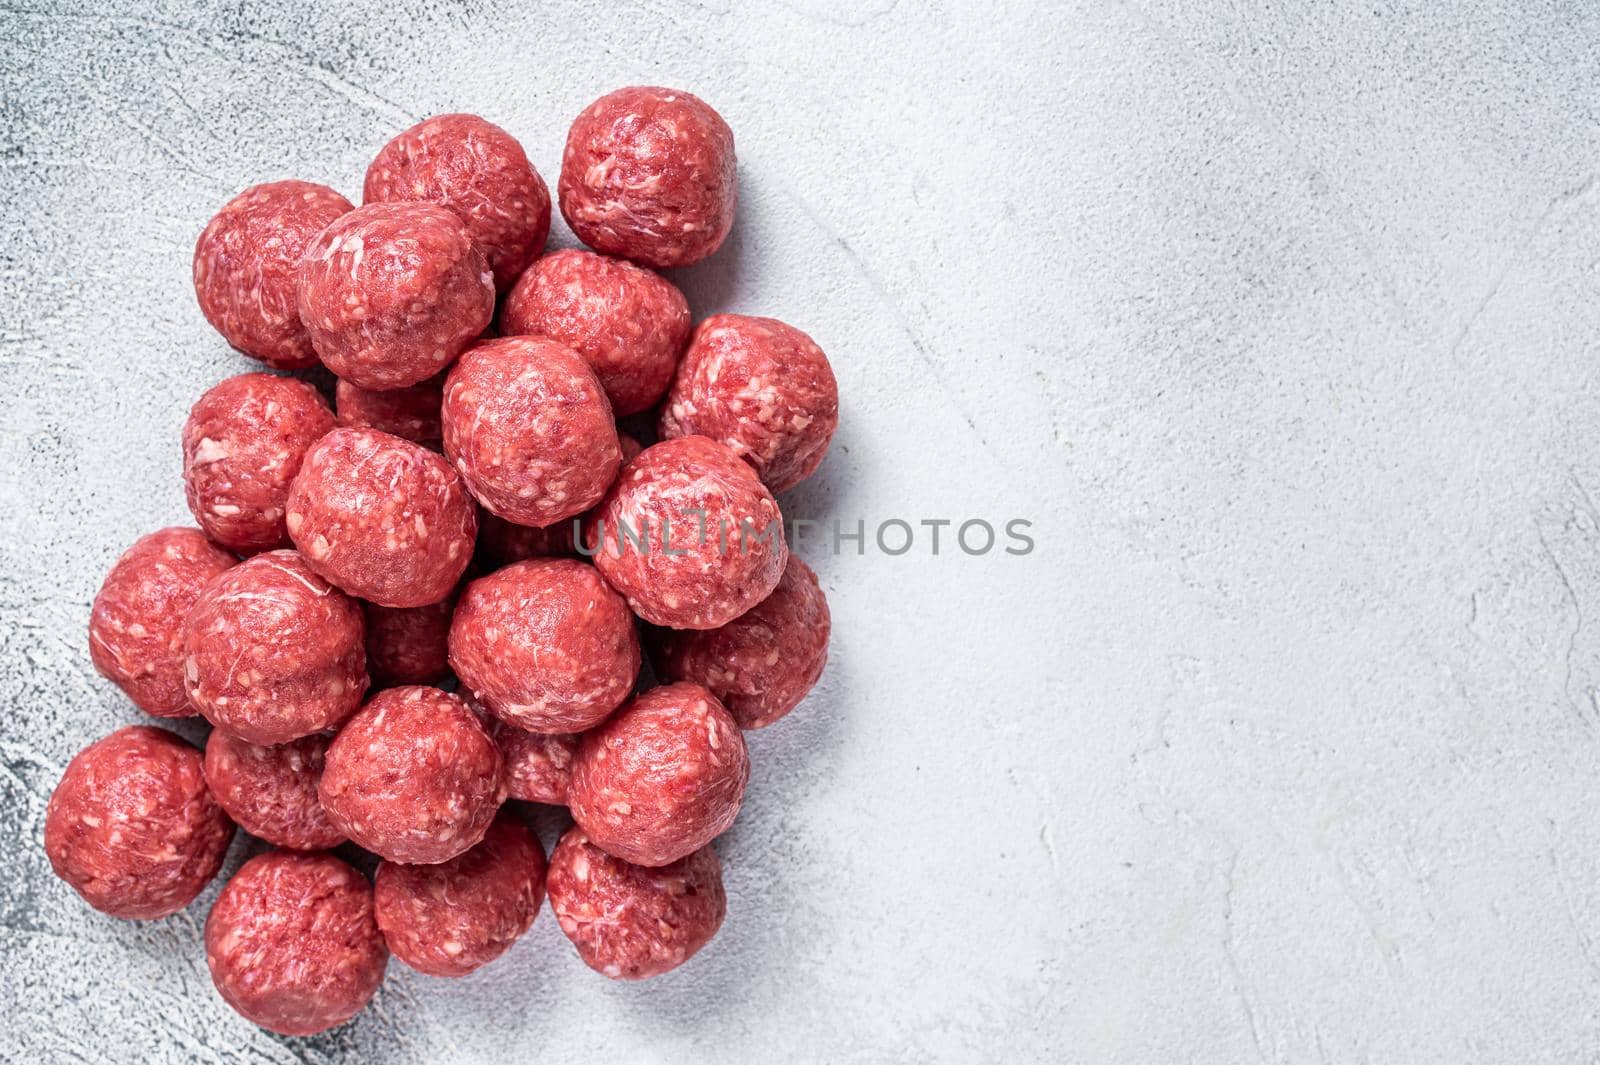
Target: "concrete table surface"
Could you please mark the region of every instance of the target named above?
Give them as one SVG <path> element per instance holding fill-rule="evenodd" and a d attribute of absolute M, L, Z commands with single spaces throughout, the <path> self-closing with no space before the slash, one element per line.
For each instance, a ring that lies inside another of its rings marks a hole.
<path fill-rule="evenodd" d="M 22 1061 L 609 1061 L 1572 1062 L 1600 1053 L 1600 292 L 1600 6 L 1582 3 L 959 2 L 864 0 L 265 4 L 5 0 L 0 6 L 0 330 L 0 698 L 4 705 L 0 867 L 0 1058 Z M 697 310 L 770 313 L 808 329 L 833 358 L 844 421 L 823 472 L 782 500 L 790 516 L 868 529 L 867 545 L 806 544 L 834 610 L 833 660 L 821 687 L 793 718 L 749 738 L 756 770 L 743 816 L 723 842 L 731 909 L 720 938 L 682 970 L 644 985 L 613 984 L 584 969 L 547 913 L 506 958 L 466 980 L 436 981 L 395 964 L 375 1005 L 351 1025 L 313 1040 L 275 1039 L 232 1015 L 211 990 L 199 938 L 215 886 L 183 915 L 142 925 L 97 916 L 49 874 L 39 840 L 49 790 L 79 746 L 140 716 L 88 663 L 86 611 L 105 569 L 139 533 L 185 521 L 177 433 L 189 404 L 216 379 L 250 368 L 199 317 L 189 279 L 191 244 L 211 212 L 247 183 L 295 175 L 358 195 L 366 161 L 389 136 L 430 112 L 478 111 L 515 132 L 552 186 L 567 123 L 595 95 L 636 82 L 681 86 L 712 100 L 736 131 L 742 172 L 739 224 L 717 258 L 676 275 Z M 1031 520 L 1031 554 L 932 552 L 925 519 Z M 910 552 L 887 555 L 872 534 L 893 518 L 916 526 Z"/>

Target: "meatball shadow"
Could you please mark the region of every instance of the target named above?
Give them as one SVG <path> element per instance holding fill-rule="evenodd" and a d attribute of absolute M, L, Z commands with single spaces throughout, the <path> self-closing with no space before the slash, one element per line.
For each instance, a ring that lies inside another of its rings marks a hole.
<path fill-rule="evenodd" d="M 828 579 L 835 568 L 832 561 L 842 548 L 835 534 L 839 497 L 843 493 L 835 479 L 844 477 L 844 467 L 848 459 L 848 441 L 841 439 L 846 431 L 841 426 L 817 474 L 776 496 L 785 521 L 785 532 L 791 551 L 815 571 L 827 592 Z"/>
<path fill-rule="evenodd" d="M 573 822 L 566 806 L 551 805 L 510 799 L 506 804 L 506 809 L 535 833 L 548 859 L 556 844 Z"/>
<path fill-rule="evenodd" d="M 769 727 L 744 733 L 753 766 L 739 819 L 715 844 L 722 860 L 729 903 L 724 925 L 711 943 L 677 970 L 640 983 L 614 983 L 607 991 L 618 1007 L 670 1030 L 688 1032 L 751 1007 L 756 991 L 802 979 L 799 960 L 808 941 L 827 941 L 812 934 L 818 922 L 826 919 L 813 901 L 829 889 L 815 862 L 814 834 L 820 830 L 811 807 L 832 791 L 850 733 L 851 662 L 835 618 L 828 663 L 819 682 L 795 710 Z M 796 554 L 816 570 L 831 600 L 832 522 L 840 492 L 833 478 L 846 476 L 845 454 L 826 461 L 816 475 L 782 495 L 779 502 L 788 523 L 803 517 L 823 532 L 802 542 Z"/>
<path fill-rule="evenodd" d="M 319 362 L 309 367 L 294 371 L 289 374 L 314 386 L 327 402 L 331 408 L 335 406 L 335 397 L 338 378 L 329 370 Z"/>
<path fill-rule="evenodd" d="M 505 954 L 462 978 L 433 977 L 413 970 L 397 959 L 390 959 L 390 980 L 399 1004 L 396 1011 L 419 1009 L 426 1016 L 425 1027 L 456 1025 L 471 1017 L 475 1025 L 537 1033 L 547 1029 L 547 1018 L 558 1011 L 560 1004 L 575 990 L 563 956 L 572 951 L 549 909 L 548 902 L 543 902 L 530 930 L 510 946 Z M 508 1012 L 508 1003 L 516 1003 L 522 1008 Z"/>
<path fill-rule="evenodd" d="M 839 752 L 849 735 L 842 712 L 849 683 L 848 661 L 842 656 L 831 662 L 817 689 L 791 715 L 764 729 L 745 734 L 752 758 L 752 781 L 738 821 L 715 844 L 722 861 L 729 908 L 722 928 L 705 948 L 673 972 L 639 983 L 610 982 L 605 994 L 618 1008 L 668 1032 L 689 1034 L 750 1011 L 772 998 L 773 989 L 801 980 L 810 963 L 802 961 L 808 941 L 826 941 L 830 937 L 813 935 L 821 916 L 814 900 L 829 889 L 815 859 L 816 818 L 808 812 L 815 798 L 830 791 Z"/>
<path fill-rule="evenodd" d="M 851 659 L 835 616 L 826 670 L 804 701 L 775 724 L 743 734 L 750 751 L 750 782 L 738 820 L 714 843 L 723 861 L 723 882 L 728 893 L 728 915 L 714 939 L 678 969 L 641 982 L 618 982 L 572 965 L 562 980 L 597 979 L 608 1004 L 661 1030 L 689 1034 L 753 1009 L 781 988 L 803 978 L 806 943 L 830 940 L 815 933 L 823 914 L 816 902 L 830 887 L 817 861 L 819 822 L 813 810 L 832 791 L 850 734 Z M 847 430 L 841 430 L 817 474 L 778 497 L 790 529 L 797 517 L 810 523 L 811 535 L 799 537 L 794 552 L 817 572 L 825 592 L 834 597 L 834 519 L 854 463 Z M 549 843 L 569 824 L 565 810 L 533 807 L 529 811 L 549 812 L 559 825 L 538 825 L 541 838 L 554 827 Z M 552 921 L 525 950 L 535 954 L 562 937 Z"/>
<path fill-rule="evenodd" d="M 694 265 L 665 271 L 665 276 L 681 289 L 689 303 L 693 320 L 697 322 L 711 315 L 733 309 L 727 306 L 738 290 L 738 285 L 752 251 L 748 233 L 747 211 L 736 211 L 733 225 L 721 248 L 707 259 Z M 744 181 L 748 175 L 741 173 L 740 180 Z"/>

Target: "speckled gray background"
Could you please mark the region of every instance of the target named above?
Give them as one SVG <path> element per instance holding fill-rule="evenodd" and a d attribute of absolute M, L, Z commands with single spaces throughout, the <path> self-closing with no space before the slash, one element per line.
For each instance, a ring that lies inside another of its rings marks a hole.
<path fill-rule="evenodd" d="M 904 0 L 442 4 L 0 3 L 0 329 L 0 697 L 5 705 L 0 897 L 0 1056 L 12 1060 L 538 1062 L 950 1061 L 1526 1063 L 1600 1061 L 1600 381 L 1600 7 L 1589 3 L 941 2 Z M 189 291 L 191 241 L 213 209 L 248 182 L 297 175 L 357 193 L 365 162 L 389 135 L 429 112 L 474 109 L 512 129 L 553 184 L 566 123 L 594 95 L 640 81 L 685 87 L 714 101 L 738 133 L 743 203 L 731 244 L 713 262 L 679 274 L 697 309 L 775 313 L 811 331 L 834 359 L 845 422 L 822 474 L 784 500 L 791 514 L 816 518 L 1033 517 L 1040 548 L 1029 558 L 807 553 L 829 590 L 837 631 L 826 683 L 794 718 L 751 738 L 756 776 L 742 819 L 724 842 L 732 909 L 721 937 L 685 969 L 647 985 L 613 985 L 582 968 L 546 914 L 506 959 L 459 983 L 418 977 L 396 963 L 376 1006 L 349 1027 L 310 1042 L 269 1038 L 230 1014 L 211 991 L 198 940 L 210 893 L 179 918 L 137 926 L 94 915 L 48 875 L 38 838 L 48 790 L 77 747 L 137 715 L 87 664 L 86 607 L 106 566 L 138 533 L 183 519 L 177 427 L 203 387 L 246 366 L 204 326 Z"/>

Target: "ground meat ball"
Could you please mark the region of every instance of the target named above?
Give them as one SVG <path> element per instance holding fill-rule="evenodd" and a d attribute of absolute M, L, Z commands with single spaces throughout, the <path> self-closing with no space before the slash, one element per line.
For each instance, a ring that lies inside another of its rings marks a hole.
<path fill-rule="evenodd" d="M 329 749 L 318 794 L 331 822 L 359 845 L 389 860 L 411 864 L 429 864 L 447 861 L 480 841 L 505 797 L 501 754 L 479 718 L 461 698 L 434 688 L 417 686 L 388 689 L 377 694 L 341 729 Z"/>
<path fill-rule="evenodd" d="M 206 780 L 214 797 L 230 817 L 249 833 L 274 845 L 299 850 L 320 850 L 337 846 L 345 837 L 328 822 L 317 795 L 318 786 L 330 737 L 316 734 L 275 746 L 256 745 L 214 728 L 206 743 L 204 766 Z"/>
<path fill-rule="evenodd" d="M 510 521 L 530 526 L 547 527 L 580 514 L 599 501 L 621 465 L 620 444 L 608 401 L 597 378 L 582 359 L 565 346 L 545 338 L 515 337 L 483 342 L 465 353 L 447 377 L 442 412 L 445 451 L 474 495 L 488 510 Z"/>
<path fill-rule="evenodd" d="M 708 690 L 690 682 L 652 688 L 582 738 L 573 764 L 567 800 L 574 819 L 597 845 L 614 856 L 642 865 L 661 866 L 687 856 L 726 830 L 736 817 L 749 776 L 748 754 L 736 722 Z"/>
<path fill-rule="evenodd" d="M 428 201 L 450 209 L 464 222 L 473 239 L 484 248 L 499 291 L 503 292 L 544 249 L 551 221 L 551 201 L 547 187 L 519 144 L 507 131 L 473 114 L 445 114 L 428 119 L 399 134 L 382 149 L 366 171 L 364 202 Z"/>
<path fill-rule="evenodd" d="M 838 393 L 834 376 L 824 353 L 805 333 L 774 319 L 727 314 L 710 317 L 700 324 L 680 366 L 660 415 L 660 435 L 665 439 L 698 434 L 722 442 L 750 463 L 773 492 L 788 489 L 813 474 L 824 458 L 838 421 Z"/>
<path fill-rule="evenodd" d="M 396 436 L 435 451 L 442 450 L 442 433 L 440 413 L 444 376 L 440 374 L 416 385 L 404 388 L 380 391 L 364 389 L 341 378 L 336 384 L 335 403 L 338 425 L 348 427 L 367 427 Z"/>
<path fill-rule="evenodd" d="M 478 546 L 484 560 L 492 569 L 534 557 L 578 557 L 583 517 L 566 520 L 541 528 L 515 524 L 484 510 L 479 513 L 480 526 Z M 637 440 L 625 433 L 618 432 L 622 463 L 628 463 L 644 449 Z"/>
<path fill-rule="evenodd" d="M 389 954 L 374 918 L 373 893 L 365 878 L 348 864 L 329 854 L 276 851 L 259 855 L 244 864 L 221 892 L 205 924 L 206 959 L 218 993 L 232 1008 L 254 1024 L 283 1035 L 300 1036 L 317 1033 L 344 1023 L 367 1005 L 382 982 Z"/>
<path fill-rule="evenodd" d="M 547 881 L 551 907 L 562 929 L 589 967 L 613 979 L 644 979 L 671 971 L 712 940 L 725 918 L 726 901 L 719 858 L 712 846 L 706 845 L 680 860 L 659 868 L 642 867 L 611 856 L 591 842 L 580 827 L 573 827 L 561 838 L 551 857 Z"/>
<path fill-rule="evenodd" d="M 455 587 L 471 559 L 477 532 L 477 511 L 455 471 L 439 455 L 397 437 L 372 429 L 338 429 L 329 433 L 308 452 L 286 502 L 289 533 L 308 564 L 323 577 L 352 594 L 387 607 L 416 607 L 440 601 Z"/>
<path fill-rule="evenodd" d="M 733 134 L 720 115 L 705 102 L 686 92 L 656 87 L 632 87 L 614 91 L 591 104 L 573 123 L 565 147 L 558 189 L 561 212 L 578 238 L 599 252 L 631 259 L 655 268 L 685 266 L 707 258 L 720 247 L 732 226 L 737 201 L 737 176 Z"/>
<path fill-rule="evenodd" d="M 584 537 L 603 576 L 624 595 L 633 611 L 649 623 L 674 628 L 707 629 L 720 627 L 766 598 L 779 583 L 788 553 L 778 506 L 754 472 L 727 447 L 696 435 L 655 444 L 628 464 L 590 520 Z"/>
<path fill-rule="evenodd" d="M 105 579 L 91 609 L 89 633 L 91 660 L 98 671 L 118 685 L 142 710 L 160 717 L 184 717 L 197 713 L 184 692 L 181 624 L 207 581 L 232 566 L 237 560 L 191 528 L 171 527 L 143 536 L 119 558 Z"/>
<path fill-rule="evenodd" d="M 493 277 L 482 249 L 475 244 L 463 223 L 446 208 L 424 203 L 379 204 L 360 207 L 333 223 L 316 238 L 301 261 L 298 282 L 298 307 L 320 359 L 333 373 L 363 388 L 381 390 L 413 386 L 440 372 L 483 331 L 493 316 L 495 297 Z"/>
<path fill-rule="evenodd" d="M 208 738 L 205 751 L 205 775 L 212 793 L 234 821 L 253 835 L 275 845 L 298 850 L 325 850 L 345 841 L 345 837 L 329 823 L 318 799 L 317 788 L 331 736 L 315 734 L 274 746 L 256 745 L 214 728 Z"/>
<path fill-rule="evenodd" d="M 385 861 L 379 866 L 375 883 L 376 918 L 391 951 L 411 968 L 436 977 L 462 977 L 499 957 L 531 927 L 543 898 L 546 863 L 542 847 L 532 832 L 508 813 L 499 813 L 481 842 L 447 862 L 431 865 L 400 865 Z"/>
<path fill-rule="evenodd" d="M 691 333 L 690 311 L 685 297 L 673 284 L 645 268 L 583 250 L 567 249 L 542 257 L 524 272 L 505 300 L 499 319 L 502 335 L 542 335 L 565 344 L 585 359 L 599 378 L 617 416 L 627 416 L 653 407 L 665 392 Z"/>
<path fill-rule="evenodd" d="M 577 734 L 546 734 L 530 732 L 499 722 L 493 732 L 504 757 L 509 798 L 553 805 L 566 805 L 572 761 L 581 736 Z"/>
<path fill-rule="evenodd" d="M 391 608 L 369 603 L 363 604 L 366 627 L 366 646 L 369 671 L 376 687 L 425 684 L 436 684 L 448 673 L 447 642 L 454 601 L 448 597 L 440 602 L 412 608 Z"/>
<path fill-rule="evenodd" d="M 699 683 L 714 692 L 743 729 L 761 728 L 781 718 L 798 705 L 820 677 L 826 663 L 830 621 L 826 600 L 813 572 L 792 554 L 777 589 L 757 606 L 719 629 L 704 631 L 662 631 L 658 660 L 666 679 Z"/>
<path fill-rule="evenodd" d="M 630 693 L 640 665 L 640 648 L 634 619 L 622 598 L 609 588 L 591 565 L 570 559 L 528 559 L 471 582 L 461 596 L 451 624 L 449 644 L 450 665 L 466 687 L 496 716 L 517 727 L 538 732 L 575 732 L 590 727 L 615 710 Z"/>
<path fill-rule="evenodd" d="M 148 726 L 130 726 L 117 731 L 83 749 L 69 763 L 47 806 L 43 843 L 54 872 L 98 911 L 123 919 L 155 919 L 175 913 L 191 903 L 218 872 L 235 827 L 207 790 L 200 751 L 168 731 Z"/>
<path fill-rule="evenodd" d="M 362 617 L 357 603 L 312 571 L 295 551 L 274 551 L 251 558 L 209 582 L 183 625 L 186 688 L 189 699 L 212 724 L 254 744 L 277 745 L 337 725 L 358 707 L 367 684 Z"/>
<path fill-rule="evenodd" d="M 326 186 L 293 179 L 252 186 L 225 205 L 200 234 L 193 257 L 193 282 L 202 313 L 231 346 L 278 369 L 298 369 L 314 365 L 318 359 L 300 318 L 296 300 L 297 266 L 303 250 L 320 231 L 353 208 L 350 201 Z"/>
<path fill-rule="evenodd" d="M 187 503 L 198 524 L 210 539 L 233 550 L 249 553 L 287 545 L 285 503 L 290 486 L 309 447 L 335 426 L 333 414 L 315 388 L 300 380 L 253 372 L 226 379 L 205 392 L 191 410 L 182 432 L 183 470 Z"/>

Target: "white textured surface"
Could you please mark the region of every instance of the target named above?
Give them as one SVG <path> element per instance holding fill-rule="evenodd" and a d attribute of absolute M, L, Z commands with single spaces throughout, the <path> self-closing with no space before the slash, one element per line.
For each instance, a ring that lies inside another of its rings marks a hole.
<path fill-rule="evenodd" d="M 39 1060 L 473 1061 L 753 1061 L 776 1051 L 829 1061 L 1558 1062 L 1592 1059 L 1600 1042 L 1600 706 L 1600 189 L 1600 7 L 1587 3 L 972 3 L 812 0 L 781 3 L 437 4 L 202 5 L 8 2 L 0 10 L 3 443 L 0 447 L 0 697 L 4 704 L 0 1057 Z M 1030 558 L 808 556 L 835 612 L 834 660 L 820 693 L 791 720 L 753 737 L 752 797 L 725 845 L 732 909 L 721 937 L 685 970 L 644 986 L 613 985 L 583 969 L 547 915 L 507 959 L 460 983 L 418 977 L 396 963 L 377 1005 L 348 1028 L 311 1042 L 271 1039 L 229 1014 L 211 991 L 197 937 L 212 891 L 184 916 L 141 927 L 98 917 L 49 876 L 38 844 L 43 802 L 70 754 L 136 713 L 88 664 L 83 627 L 99 576 L 136 534 L 183 519 L 177 432 L 204 386 L 247 365 L 204 326 L 188 284 L 191 241 L 218 204 L 247 182 L 296 175 L 356 193 L 369 155 L 415 116 L 478 110 L 516 133 L 553 186 L 565 125 L 595 94 L 638 81 L 673 84 L 711 99 L 737 131 L 742 214 L 721 256 L 681 275 L 698 312 L 769 312 L 810 330 L 832 357 L 844 396 L 843 428 L 821 476 L 786 499 L 791 514 L 821 518 L 1034 517 L 1041 546 Z"/>

